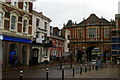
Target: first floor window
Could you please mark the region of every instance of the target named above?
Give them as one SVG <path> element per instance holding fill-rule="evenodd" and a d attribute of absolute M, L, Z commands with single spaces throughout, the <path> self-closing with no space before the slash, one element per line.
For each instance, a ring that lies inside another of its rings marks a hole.
<path fill-rule="evenodd" d="M 93 29 L 89 29 L 89 38 L 96 38 L 96 28 L 91 28 Z"/>
<path fill-rule="evenodd" d="M 0 27 L 2 27 L 2 25 L 3 15 L 4 14 L 0 13 Z"/>
<path fill-rule="evenodd" d="M 23 23 L 23 32 L 27 32 L 27 20 L 24 20 Z"/>
<path fill-rule="evenodd" d="M 39 21 L 40 21 L 37 17 L 36 19 L 36 26 L 39 26 Z"/>
<path fill-rule="evenodd" d="M 82 29 L 79 29 L 78 32 L 78 38 L 82 38 Z"/>
<path fill-rule="evenodd" d="M 47 22 L 44 22 L 44 29 L 47 29 Z"/>
<path fill-rule="evenodd" d="M 104 38 L 109 38 L 109 28 L 104 28 Z"/>
<path fill-rule="evenodd" d="M 11 30 L 15 30 L 16 24 L 16 18 L 17 17 L 13 16 L 11 18 Z"/>

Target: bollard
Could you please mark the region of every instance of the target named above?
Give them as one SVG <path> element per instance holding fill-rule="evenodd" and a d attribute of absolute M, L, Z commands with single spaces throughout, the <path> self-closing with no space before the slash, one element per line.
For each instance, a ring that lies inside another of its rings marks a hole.
<path fill-rule="evenodd" d="M 70 68 L 72 68 L 72 59 L 70 62 Z"/>
<path fill-rule="evenodd" d="M 20 80 L 23 80 L 23 71 L 21 69 L 20 74 Z"/>
<path fill-rule="evenodd" d="M 107 62 L 105 65 L 107 69 Z"/>
<path fill-rule="evenodd" d="M 62 69 L 62 60 L 60 63 L 60 69 Z"/>
<path fill-rule="evenodd" d="M 96 67 L 96 70 L 98 70 L 98 66 L 96 65 L 95 69 Z"/>
<path fill-rule="evenodd" d="M 85 66 L 85 72 L 87 72 L 87 66 Z"/>
<path fill-rule="evenodd" d="M 91 66 L 89 66 L 89 71 L 91 71 Z"/>
<path fill-rule="evenodd" d="M 101 65 L 101 70 L 102 68 L 102 63 Z"/>
<path fill-rule="evenodd" d="M 46 76 L 46 80 L 48 80 L 48 69 L 47 67 Z"/>
<path fill-rule="evenodd" d="M 102 66 L 103 66 L 104 69 L 104 62 Z"/>
<path fill-rule="evenodd" d="M 62 69 L 62 80 L 64 80 L 64 66 Z"/>
<path fill-rule="evenodd" d="M 93 71 L 94 69 L 94 64 L 93 66 Z"/>
<path fill-rule="evenodd" d="M 74 76 L 74 71 L 75 71 L 73 67 L 73 78 Z"/>
<path fill-rule="evenodd" d="M 80 68 L 80 74 L 82 74 L 82 65 Z"/>

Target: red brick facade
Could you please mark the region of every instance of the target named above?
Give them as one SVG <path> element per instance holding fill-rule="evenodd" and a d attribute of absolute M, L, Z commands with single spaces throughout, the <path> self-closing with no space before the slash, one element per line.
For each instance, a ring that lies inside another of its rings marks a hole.
<path fill-rule="evenodd" d="M 77 24 L 73 24 L 73 23 L 70 19 L 68 22 L 64 27 L 64 29 L 66 29 L 70 30 L 71 33 L 70 38 L 70 52 L 71 50 L 74 55 L 74 58 L 76 58 L 78 53 L 80 52 L 78 51 L 84 52 L 82 53 L 86 53 L 88 58 L 91 57 L 88 55 L 92 53 L 90 52 L 96 47 L 98 47 L 100 50 L 101 56 L 106 52 L 110 53 L 108 54 L 111 55 L 111 30 L 112 24 L 111 26 L 110 22 L 103 18 L 98 18 L 95 14 L 91 14 L 87 19 L 82 21 L 81 23 Z M 105 36 L 105 32 L 104 34 L 106 27 L 108 31 L 109 36 L 108 34 L 106 38 Z M 95 31 L 92 31 L 93 35 L 92 33 L 92 38 L 90 35 L 91 31 L 90 33 L 90 29 L 95 29 Z M 82 36 L 80 39 L 79 35 L 80 33 L 79 32 L 80 28 L 82 30 L 81 32 L 81 36 Z M 97 35 L 94 35 L 95 34 Z"/>

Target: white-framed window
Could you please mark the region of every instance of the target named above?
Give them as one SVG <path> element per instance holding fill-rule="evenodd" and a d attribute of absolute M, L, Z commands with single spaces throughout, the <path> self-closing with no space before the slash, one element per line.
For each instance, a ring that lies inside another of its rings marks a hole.
<path fill-rule="evenodd" d="M 3 13 L 0 12 L 0 29 L 3 25 L 2 26 L 3 23 Z"/>
<path fill-rule="evenodd" d="M 44 29 L 47 29 L 47 22 L 44 22 Z"/>
<path fill-rule="evenodd" d="M 18 2 L 18 0 L 11 0 L 11 5 L 13 6 L 17 6 Z"/>
<path fill-rule="evenodd" d="M 88 34 L 89 34 L 89 38 L 96 38 L 97 34 L 96 36 L 96 28 L 90 28 Z"/>
<path fill-rule="evenodd" d="M 16 30 L 16 26 L 17 22 L 16 24 L 17 17 L 13 15 L 12 17 L 11 15 L 11 30 Z"/>
<path fill-rule="evenodd" d="M 104 28 L 104 38 L 109 38 L 109 28 Z"/>
<path fill-rule="evenodd" d="M 28 11 L 29 6 L 28 2 L 24 1 L 23 4 L 23 10 Z"/>
<path fill-rule="evenodd" d="M 36 26 L 39 26 L 40 20 L 41 19 L 36 18 Z"/>
<path fill-rule="evenodd" d="M 10 30 L 13 31 L 17 31 L 17 26 L 18 28 L 17 24 L 18 26 L 18 18 L 19 14 L 15 11 L 11 11 L 10 14 Z"/>
<path fill-rule="evenodd" d="M 28 33 L 28 21 L 29 20 L 25 19 L 23 21 L 23 33 Z"/>

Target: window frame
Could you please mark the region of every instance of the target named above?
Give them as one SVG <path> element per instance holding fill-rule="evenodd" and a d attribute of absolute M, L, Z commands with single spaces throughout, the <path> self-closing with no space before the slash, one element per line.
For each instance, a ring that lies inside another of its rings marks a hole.
<path fill-rule="evenodd" d="M 0 14 L 1 15 L 0 18 L 0 28 L 4 27 L 3 26 L 3 15 L 4 15 L 1 11 Z"/>
<path fill-rule="evenodd" d="M 104 38 L 110 38 L 109 28 L 104 28 Z M 106 30 L 108 30 L 107 32 L 106 34 Z"/>
<path fill-rule="evenodd" d="M 29 3 L 24 0 L 23 3 L 23 10 L 25 11 L 29 11 Z M 25 4 L 26 4 L 26 5 L 25 6 Z"/>
<path fill-rule="evenodd" d="M 11 30 L 14 30 L 12 31 L 16 30 L 16 21 L 17 17 L 13 15 L 12 17 L 11 15 Z"/>
<path fill-rule="evenodd" d="M 78 29 L 78 38 L 82 38 L 83 37 L 82 34 L 82 29 Z"/>
<path fill-rule="evenodd" d="M 36 18 L 36 26 L 39 27 L 40 23 L 40 19 Z"/>
<path fill-rule="evenodd" d="M 17 31 L 18 20 L 18 16 L 14 13 L 10 15 L 10 30 L 12 31 Z M 15 23 L 16 21 L 15 25 L 15 29 L 13 30 L 11 28 L 12 20 L 12 16 L 15 16 L 16 18 L 16 20 Z"/>
<path fill-rule="evenodd" d="M 97 38 L 97 34 L 96 31 L 97 33 L 97 28 L 89 28 L 88 31 L 89 29 L 88 33 L 88 37 L 91 38 Z M 94 29 L 96 30 L 93 30 Z M 95 31 L 95 32 L 94 33 L 94 31 Z"/>
<path fill-rule="evenodd" d="M 22 23 L 22 33 L 24 33 L 28 34 L 29 21 L 27 18 L 23 18 Z M 24 21 L 27 21 L 26 24 L 27 22 L 25 32 L 23 31 L 24 25 Z"/>
<path fill-rule="evenodd" d="M 44 22 L 44 29 L 47 30 L 47 27 L 48 23 L 46 22 Z"/>
<path fill-rule="evenodd" d="M 18 7 L 18 0 L 11 0 L 11 5 L 17 7 Z"/>

